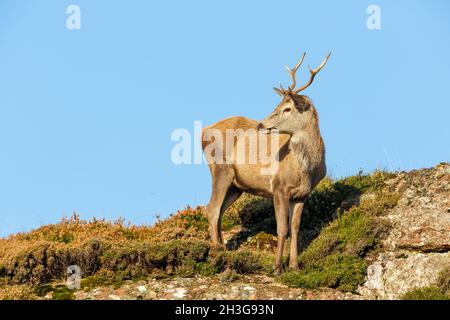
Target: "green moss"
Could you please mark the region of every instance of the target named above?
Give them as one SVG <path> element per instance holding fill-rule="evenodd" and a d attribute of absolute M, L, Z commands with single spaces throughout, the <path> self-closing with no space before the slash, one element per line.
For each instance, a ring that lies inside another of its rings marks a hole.
<path fill-rule="evenodd" d="M 433 286 L 430 286 L 426 287 L 416 288 L 404 294 L 401 298 L 403 300 L 449 300 L 449 296 L 441 291 L 438 287 Z"/>
<path fill-rule="evenodd" d="M 381 223 L 374 218 L 368 215 L 356 208 L 345 213 L 332 222 L 321 231 L 319 235 L 300 256 L 300 263 L 305 266 L 311 265 L 329 255 L 335 253 L 344 253 L 348 255 L 363 256 L 369 248 L 372 248 L 375 244 L 377 236 L 383 227 Z"/>
<path fill-rule="evenodd" d="M 57 291 L 59 292 L 54 292 L 52 300 L 74 300 L 74 295 L 72 291 Z"/>
<path fill-rule="evenodd" d="M 53 285 L 46 285 L 44 286 L 40 286 L 35 289 L 35 294 L 38 296 L 43 297 L 49 293 L 52 292 L 52 299 L 55 300 L 72 300 L 76 297 L 74 297 L 74 292 L 77 290 L 69 289 L 67 286 L 63 285 L 51 286 Z"/>
<path fill-rule="evenodd" d="M 81 289 L 86 290 L 84 291 L 89 291 L 97 287 L 106 286 L 111 286 L 115 288 L 118 288 L 122 286 L 124 282 L 124 276 L 120 273 L 114 274 L 110 274 L 101 271 L 96 274 L 82 279 L 81 282 Z M 132 280 L 138 280 L 138 278 Z"/>
<path fill-rule="evenodd" d="M 281 276 L 281 281 L 286 284 L 293 287 L 300 287 L 310 289 L 314 289 L 320 287 L 326 287 L 337 288 L 344 291 L 354 291 L 364 280 L 367 266 L 365 261 L 360 257 L 341 254 L 335 254 L 328 256 L 320 261 L 309 265 L 305 268 L 299 271 L 287 272 Z"/>
<path fill-rule="evenodd" d="M 308 289 L 314 289 L 322 286 L 326 286 L 325 275 L 322 271 L 318 270 L 317 271 L 311 270 L 306 271 L 305 269 L 301 271 L 294 271 L 286 272 L 280 277 L 281 282 L 291 287 L 303 288 Z"/>

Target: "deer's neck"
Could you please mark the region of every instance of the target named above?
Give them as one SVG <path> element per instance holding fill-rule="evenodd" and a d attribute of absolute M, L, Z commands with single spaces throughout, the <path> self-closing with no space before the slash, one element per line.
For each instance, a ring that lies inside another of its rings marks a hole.
<path fill-rule="evenodd" d="M 309 172 L 313 171 L 323 165 L 325 153 L 323 141 L 318 126 L 311 126 L 310 128 L 306 128 L 293 134 L 290 140 L 290 147 L 297 159 L 299 163 L 301 168 Z"/>

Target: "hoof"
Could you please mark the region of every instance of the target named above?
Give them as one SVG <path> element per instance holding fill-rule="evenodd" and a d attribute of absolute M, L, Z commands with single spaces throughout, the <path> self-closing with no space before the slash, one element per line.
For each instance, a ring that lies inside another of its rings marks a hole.
<path fill-rule="evenodd" d="M 217 241 L 213 241 L 211 245 L 212 248 L 217 249 L 226 249 L 225 245 L 222 243 Z"/>
<path fill-rule="evenodd" d="M 288 266 L 288 269 L 294 271 L 299 270 L 299 263 L 297 259 L 290 259 Z"/>
<path fill-rule="evenodd" d="M 296 265 L 289 265 L 288 270 L 291 271 L 299 271 L 300 269 L 298 265 L 299 264 L 294 264 Z"/>

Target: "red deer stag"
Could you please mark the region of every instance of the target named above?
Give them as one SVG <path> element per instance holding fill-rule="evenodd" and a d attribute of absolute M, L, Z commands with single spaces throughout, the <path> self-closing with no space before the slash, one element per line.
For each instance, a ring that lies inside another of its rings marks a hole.
<path fill-rule="evenodd" d="M 238 163 L 234 160 L 230 161 L 208 161 L 212 178 L 212 193 L 207 210 L 211 240 L 214 246 L 223 246 L 221 223 L 223 212 L 244 192 L 259 195 L 273 199 L 277 226 L 277 249 L 275 267 L 275 272 L 279 275 L 283 270 L 282 259 L 285 240 L 288 234 L 288 228 L 290 223 L 290 240 L 289 268 L 298 269 L 298 235 L 302 211 L 306 198 L 326 174 L 325 155 L 325 149 L 319 128 L 317 111 L 308 97 L 299 93 L 310 86 L 318 72 L 324 67 L 331 53 L 330 52 L 319 67 L 313 71 L 308 65 L 310 72 L 310 79 L 302 86 L 296 89 L 296 81 L 295 74 L 303 61 L 305 52 L 293 70 L 286 66 L 293 83 L 286 89 L 281 86 L 273 89 L 282 97 L 281 101 L 271 114 L 260 122 L 242 117 L 233 117 L 225 119 L 203 129 L 202 136 L 202 148 L 207 157 L 207 147 L 213 142 L 207 133 L 213 131 L 221 133 L 224 138 L 230 129 L 244 131 L 257 130 L 261 140 L 261 131 L 265 132 L 267 139 L 279 139 L 278 150 L 270 150 L 268 153 L 277 152 L 278 164 L 277 171 L 270 174 L 261 174 L 261 163 Z M 237 153 L 237 142 L 234 136 L 231 143 L 226 146 L 232 150 L 214 150 L 214 154 L 222 153 Z M 257 142 L 245 139 L 245 150 L 249 149 Z"/>

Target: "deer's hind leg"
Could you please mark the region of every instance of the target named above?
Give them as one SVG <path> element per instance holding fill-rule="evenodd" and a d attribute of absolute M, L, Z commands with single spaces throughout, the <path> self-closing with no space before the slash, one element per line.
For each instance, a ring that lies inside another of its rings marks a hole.
<path fill-rule="evenodd" d="M 213 246 L 222 246 L 224 245 L 222 237 L 222 217 L 224 212 L 233 202 L 237 200 L 242 193 L 243 192 L 233 185 L 234 176 L 234 172 L 231 166 L 227 165 L 214 165 L 211 167 L 212 181 L 212 191 L 210 200 L 207 209 L 210 236 Z"/>

